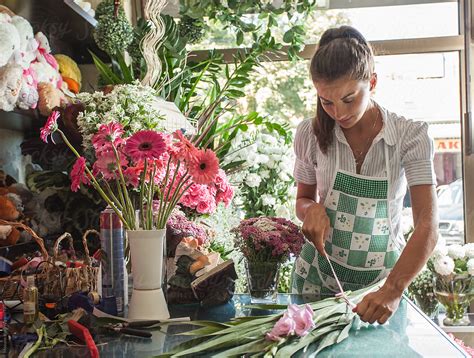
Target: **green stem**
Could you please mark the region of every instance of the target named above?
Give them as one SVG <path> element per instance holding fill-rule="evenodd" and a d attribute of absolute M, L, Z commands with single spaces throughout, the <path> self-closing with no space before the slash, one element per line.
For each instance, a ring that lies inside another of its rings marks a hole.
<path fill-rule="evenodd" d="M 140 209 L 140 215 L 142 223 L 142 226 L 145 221 L 145 216 L 143 202 L 143 198 L 145 190 L 145 183 L 147 168 L 147 160 L 145 157 L 144 165 L 144 169 L 142 173 L 141 174 L 141 182 L 140 197 L 139 201 Z"/>
<path fill-rule="evenodd" d="M 125 209 L 128 213 L 129 219 L 130 219 L 130 223 L 133 228 L 131 229 L 137 229 L 137 224 L 135 221 L 135 215 L 134 208 L 131 202 L 130 198 L 126 185 L 122 170 L 121 165 L 119 154 L 115 146 L 112 143 L 112 146 L 116 159 L 119 175 L 120 179 L 120 183 L 122 186 L 123 193 L 125 197 L 126 205 L 125 204 Z"/>
<path fill-rule="evenodd" d="M 118 215 L 119 219 L 123 222 L 126 229 L 130 229 L 130 225 L 124 218 L 121 212 L 117 207 L 115 203 L 110 199 L 100 186 L 98 182 L 95 177 L 86 165 L 85 170 L 87 174 L 91 180 L 93 187 L 97 190 L 99 194 L 114 211 Z M 77 158 L 81 158 L 80 154 L 77 151 L 68 140 L 64 133 L 60 129 L 56 130 L 59 132 L 65 144 L 67 145 Z"/>
<path fill-rule="evenodd" d="M 163 188 L 160 192 L 160 204 L 158 214 L 157 224 L 158 228 L 163 228 L 162 223 L 163 218 L 163 214 L 165 206 L 164 199 L 165 201 L 164 193 L 166 190 L 169 174 L 170 169 L 171 157 L 168 160 L 167 167 L 164 180 L 163 183 Z"/>

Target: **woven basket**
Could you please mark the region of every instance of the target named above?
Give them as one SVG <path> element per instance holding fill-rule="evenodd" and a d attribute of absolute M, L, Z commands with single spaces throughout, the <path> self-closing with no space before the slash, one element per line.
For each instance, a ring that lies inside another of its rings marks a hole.
<path fill-rule="evenodd" d="M 0 219 L 0 225 L 10 225 L 27 231 L 39 245 L 43 260 L 38 266 L 35 273 L 35 281 L 40 293 L 47 296 L 59 299 L 78 291 L 97 291 L 97 286 L 99 271 L 100 267 L 91 267 L 91 260 L 87 244 L 87 239 L 90 234 L 100 235 L 96 230 L 89 230 L 84 233 L 82 240 L 84 247 L 85 255 L 82 267 L 72 268 L 57 266 L 55 264 L 59 256 L 59 245 L 64 239 L 68 239 L 70 248 L 74 250 L 72 237 L 69 233 L 65 233 L 58 238 L 55 242 L 53 250 L 53 257 L 49 256 L 44 245 L 44 241 L 30 228 L 23 224 L 4 221 Z M 13 272 L 8 277 L 0 278 L 0 300 L 22 300 L 23 294 L 23 289 L 27 283 L 23 273 L 29 265 L 27 265 Z"/>
<path fill-rule="evenodd" d="M 72 268 L 58 268 L 57 266 L 49 265 L 45 267 L 44 272 L 45 275 L 44 280 L 43 294 L 55 297 L 63 297 L 79 291 L 84 292 L 97 291 L 97 287 L 99 267 L 92 267 L 87 242 L 87 237 L 92 234 L 100 235 L 96 230 L 89 230 L 84 233 L 82 240 L 84 247 L 85 255 L 82 267 Z M 69 233 L 65 233 L 56 240 L 53 249 L 52 263 L 58 261 L 59 253 L 59 246 L 62 241 L 66 239 L 69 241 L 69 247 L 74 250 L 73 241 L 72 237 Z"/>
<path fill-rule="evenodd" d="M 23 268 L 19 268 L 6 277 L 0 278 L 0 300 L 21 300 L 23 292 L 22 277 Z M 22 223 L 5 221 L 0 219 L 0 225 L 7 225 L 12 226 L 18 229 L 23 230 L 29 233 L 33 239 L 38 245 L 40 249 L 43 261 L 38 267 L 36 275 L 36 281 L 41 280 L 44 276 L 42 271 L 44 267 L 43 263 L 49 263 L 49 256 L 44 244 L 44 240 L 40 237 L 30 228 Z"/>

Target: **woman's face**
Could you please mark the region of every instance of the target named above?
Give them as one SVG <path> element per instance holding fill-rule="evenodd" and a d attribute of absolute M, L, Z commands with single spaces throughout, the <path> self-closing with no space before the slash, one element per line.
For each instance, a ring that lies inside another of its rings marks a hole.
<path fill-rule="evenodd" d="M 321 102 L 323 108 L 331 118 L 335 120 L 341 127 L 347 129 L 351 128 L 359 122 L 367 109 L 370 99 L 370 93 L 375 85 L 375 82 L 366 81 L 354 80 L 347 76 L 333 81 L 316 81 L 314 84 Z"/>

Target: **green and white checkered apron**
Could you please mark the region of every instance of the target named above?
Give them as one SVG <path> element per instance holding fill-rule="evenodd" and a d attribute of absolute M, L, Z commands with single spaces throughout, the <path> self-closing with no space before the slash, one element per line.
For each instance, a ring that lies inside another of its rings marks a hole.
<path fill-rule="evenodd" d="M 370 285 L 386 277 L 394 266 L 399 256 L 401 248 L 397 245 L 391 226 L 388 201 L 390 170 L 387 144 L 384 151 L 387 177 L 371 177 L 340 170 L 339 165 L 339 143 L 336 143 L 336 173 L 324 203 L 330 222 L 330 229 L 325 244 L 325 249 L 329 257 L 344 290 L 356 290 Z M 326 258 L 322 257 L 311 242 L 307 241 L 295 263 L 292 276 L 292 292 L 302 294 L 333 294 L 339 291 L 338 287 Z"/>

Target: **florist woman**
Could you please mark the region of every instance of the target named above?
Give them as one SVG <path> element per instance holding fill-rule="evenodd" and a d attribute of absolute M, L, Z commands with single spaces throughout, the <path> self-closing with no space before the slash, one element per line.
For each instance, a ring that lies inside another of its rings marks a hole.
<path fill-rule="evenodd" d="M 357 290 L 387 278 L 379 290 L 365 296 L 353 310 L 358 313 L 363 321 L 384 323 L 397 309 L 403 292 L 425 264 L 436 243 L 437 236 L 435 178 L 433 167 L 433 144 L 428 135 L 428 125 L 423 122 L 414 122 L 389 111 L 377 104 L 371 97 L 377 83 L 372 49 L 363 36 L 353 27 L 345 26 L 327 30 L 322 36 L 317 50 L 311 62 L 310 71 L 318 95 L 317 114 L 313 120 L 305 120 L 298 126 L 294 145 L 296 156 L 294 175 L 297 185 L 296 213 L 303 222 L 303 231 L 307 239 L 293 270 L 292 291 L 298 293 L 333 294 L 339 292 L 338 284 L 329 264 L 329 259 L 344 290 Z M 415 231 L 406 246 L 400 229 L 402 203 L 407 183 L 410 189 Z"/>

